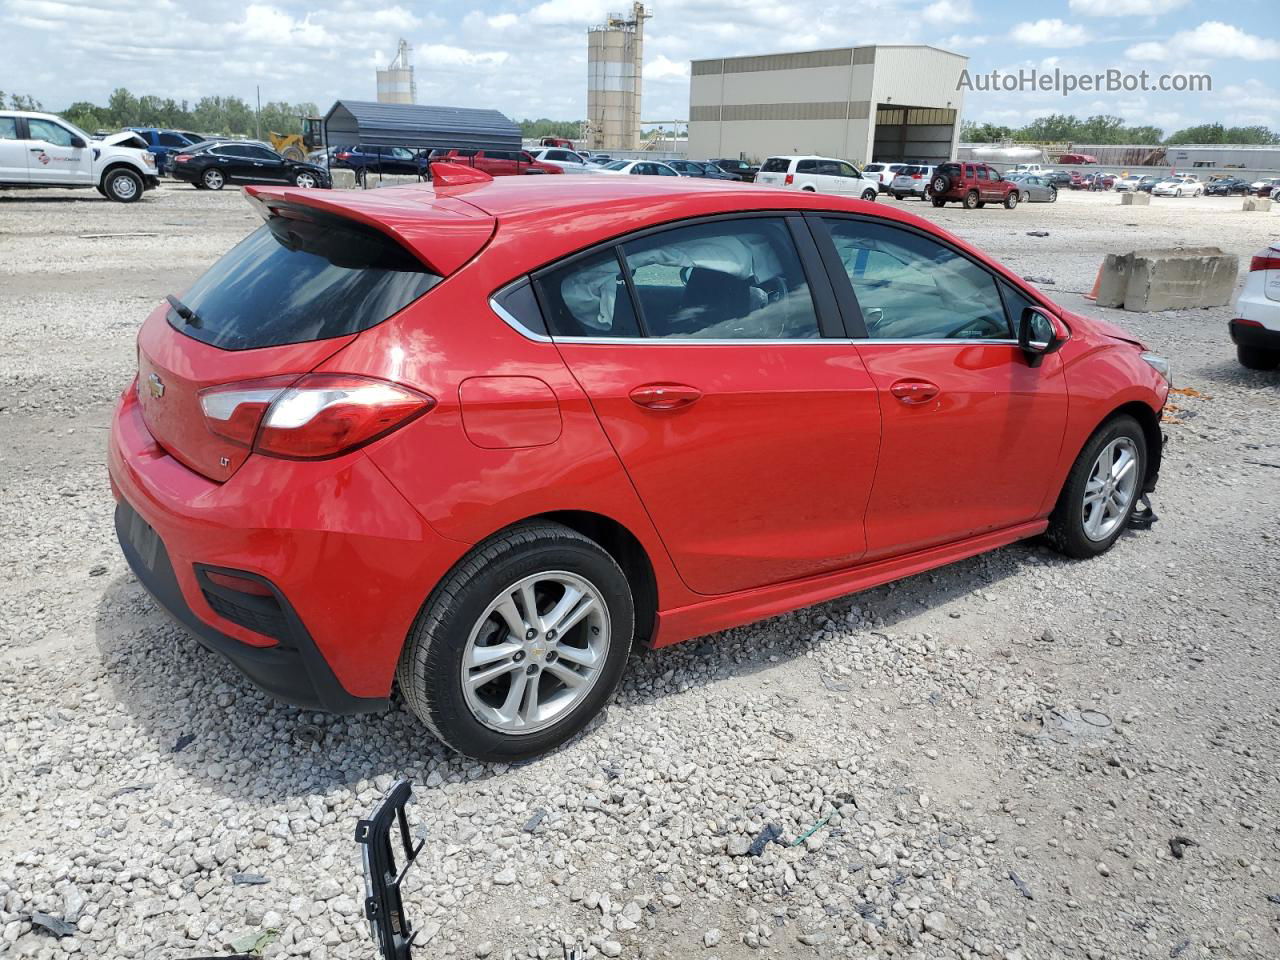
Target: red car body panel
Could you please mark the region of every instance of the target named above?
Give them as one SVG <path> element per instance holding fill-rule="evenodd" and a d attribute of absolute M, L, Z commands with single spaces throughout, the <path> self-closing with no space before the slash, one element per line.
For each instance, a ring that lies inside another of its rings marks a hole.
<path fill-rule="evenodd" d="M 445 279 L 398 314 L 354 336 L 263 350 L 221 351 L 185 337 L 157 309 L 139 334 L 143 378 L 155 367 L 186 412 L 165 414 L 128 389 L 111 430 L 109 465 L 115 493 L 155 529 L 169 554 L 183 599 L 200 623 L 249 648 L 269 647 L 274 641 L 223 617 L 211 607 L 193 570 L 198 563 L 248 572 L 268 579 L 290 601 L 346 695 L 377 702 L 388 696 L 401 647 L 427 595 L 473 544 L 518 521 L 545 515 L 604 517 L 630 533 L 646 556 L 656 590 L 654 645 L 660 646 L 896 579 L 1041 532 L 1071 463 L 1092 431 L 1118 408 L 1135 403 L 1157 418 L 1168 389 L 1130 338 L 1060 309 L 1010 271 L 924 220 L 876 203 L 684 178 L 529 178 L 435 189 L 425 185 L 346 194 L 270 187 L 248 190 L 258 204 L 302 206 L 358 220 L 398 239 Z M 843 211 L 907 225 L 956 246 L 1041 304 L 1067 341 L 1036 368 L 1010 343 L 928 345 L 831 338 L 800 343 L 722 344 L 631 342 L 618 346 L 523 336 L 489 307 L 488 296 L 516 278 L 600 242 L 689 217 L 745 211 Z M 352 453 L 318 461 L 289 461 L 222 448 L 216 438 L 195 436 L 194 391 L 208 384 L 311 370 L 385 379 L 435 398 L 431 411 Z M 667 411 L 639 405 L 632 394 L 652 386 L 693 389 L 697 403 Z M 891 391 L 904 379 L 938 387 L 927 403 L 904 404 Z M 214 458 L 229 455 L 236 467 L 219 474 Z"/>

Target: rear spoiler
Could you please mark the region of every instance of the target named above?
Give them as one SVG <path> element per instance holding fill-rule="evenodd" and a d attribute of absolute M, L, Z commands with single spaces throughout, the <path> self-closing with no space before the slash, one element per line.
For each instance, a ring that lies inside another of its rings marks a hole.
<path fill-rule="evenodd" d="M 339 191 L 285 187 L 247 186 L 244 193 L 251 206 L 264 220 L 284 210 L 307 211 L 343 218 L 387 234 L 408 250 L 434 273 L 442 277 L 451 275 L 472 259 L 486 246 L 496 230 L 497 220 L 459 198 L 438 195 L 427 185 L 365 191 Z"/>

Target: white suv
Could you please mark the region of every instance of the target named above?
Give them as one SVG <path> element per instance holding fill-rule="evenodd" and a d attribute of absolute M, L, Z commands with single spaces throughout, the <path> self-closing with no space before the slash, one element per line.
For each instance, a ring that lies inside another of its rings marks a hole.
<path fill-rule="evenodd" d="M 1252 257 L 1244 286 L 1236 304 L 1235 317 L 1229 323 L 1230 334 L 1237 347 L 1238 359 L 1244 367 L 1259 370 L 1273 370 L 1280 366 L 1280 241 Z"/>
<path fill-rule="evenodd" d="M 865 200 L 874 201 L 879 193 L 879 181 L 864 177 L 860 171 L 850 163 L 842 160 L 815 156 L 779 156 L 769 158 L 761 167 L 755 178 L 755 183 L 808 191 L 857 196 Z"/>
<path fill-rule="evenodd" d="M 0 111 L 0 188 L 93 187 L 108 198 L 120 202 L 133 202 L 159 183 L 154 156 L 141 147 L 122 144 L 141 142 L 135 133 L 123 132 L 98 141 L 62 118 L 49 114 L 19 111 Z"/>
<path fill-rule="evenodd" d="M 589 165 L 586 159 L 576 152 L 563 148 L 545 148 L 534 154 L 534 159 L 541 163 L 558 167 L 566 174 L 596 172 L 596 168 Z"/>
<path fill-rule="evenodd" d="M 862 172 L 865 177 L 876 181 L 879 185 L 880 192 L 888 192 L 890 183 L 908 164 L 904 163 L 869 163 L 864 166 Z"/>

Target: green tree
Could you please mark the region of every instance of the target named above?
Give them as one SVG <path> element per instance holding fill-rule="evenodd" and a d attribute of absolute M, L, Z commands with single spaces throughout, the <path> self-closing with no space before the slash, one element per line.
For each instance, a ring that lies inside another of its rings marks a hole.
<path fill-rule="evenodd" d="M 961 139 L 967 142 L 982 143 L 998 141 L 1011 138 L 1014 134 L 1014 130 L 1006 126 L 993 124 L 986 122 L 980 124 L 972 121 L 963 121 L 961 128 Z"/>

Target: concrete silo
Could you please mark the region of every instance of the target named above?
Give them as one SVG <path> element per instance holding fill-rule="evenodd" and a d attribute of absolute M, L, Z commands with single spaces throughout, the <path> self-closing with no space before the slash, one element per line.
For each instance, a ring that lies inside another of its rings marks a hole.
<path fill-rule="evenodd" d="M 644 22 L 649 16 L 643 3 L 635 1 L 630 14 L 610 14 L 606 22 L 588 29 L 587 141 L 590 148 L 600 150 L 635 150 L 640 148 L 640 132 Z"/>
<path fill-rule="evenodd" d="M 414 77 L 414 69 L 410 60 L 411 48 L 405 40 L 401 39 L 396 57 L 386 69 L 377 70 L 377 103 L 414 104 L 416 100 L 416 83 Z"/>

